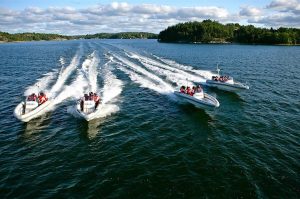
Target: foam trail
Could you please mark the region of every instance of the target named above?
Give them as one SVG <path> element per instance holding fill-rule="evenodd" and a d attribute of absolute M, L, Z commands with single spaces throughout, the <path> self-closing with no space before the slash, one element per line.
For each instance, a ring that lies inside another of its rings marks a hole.
<path fill-rule="evenodd" d="M 58 72 L 56 71 L 58 70 L 54 70 L 54 71 L 49 72 L 43 75 L 44 77 L 36 80 L 38 80 L 34 85 L 27 87 L 27 88 L 24 93 L 24 96 L 27 96 L 33 93 L 39 93 L 41 91 L 47 92 L 46 89 L 48 88 L 49 84 L 56 76 Z"/>
<path fill-rule="evenodd" d="M 197 70 L 190 66 L 183 65 L 176 62 L 172 60 L 167 59 L 159 57 L 155 55 L 153 55 L 155 58 L 170 66 L 172 66 L 176 68 L 192 72 L 201 76 L 206 79 L 211 79 L 212 76 L 216 75 L 215 73 L 210 71 L 204 70 Z"/>
<path fill-rule="evenodd" d="M 141 86 L 139 87 L 148 88 L 155 91 L 159 93 L 167 93 L 166 89 L 160 85 L 151 81 L 151 80 L 146 79 L 146 78 L 139 75 L 131 70 L 127 69 L 120 64 L 119 64 L 117 68 L 122 71 L 129 76 L 130 79 L 134 82 L 138 83 Z"/>
<path fill-rule="evenodd" d="M 95 113 L 96 114 L 94 118 L 101 118 L 106 117 L 120 110 L 118 106 L 114 104 L 110 104 L 122 91 L 123 82 L 116 77 L 111 71 L 108 65 L 111 61 L 111 60 L 104 64 L 105 68 L 102 71 L 104 75 L 104 86 L 102 90 L 102 99 L 100 110 Z M 74 106 L 68 108 L 68 112 L 73 115 L 76 116 L 76 107 Z M 83 69 L 87 70 L 85 66 L 87 65 L 83 64 Z M 83 92 L 84 88 L 84 87 L 82 89 Z M 81 97 L 84 94 L 82 93 Z M 88 86 L 88 84 L 85 85 Z"/>
<path fill-rule="evenodd" d="M 89 57 L 87 57 L 83 62 L 80 69 L 77 69 L 77 75 L 75 80 L 69 85 L 65 86 L 62 92 L 55 98 L 54 103 L 54 104 L 58 104 L 67 99 L 67 98 L 71 98 L 78 99 L 83 96 L 86 90 L 89 86 L 89 81 L 88 81 L 85 73 L 87 68 L 87 63 L 90 63 L 90 61 L 86 61 L 92 59 Z"/>
<path fill-rule="evenodd" d="M 171 92 L 173 91 L 173 88 L 167 83 L 157 76 L 153 74 L 141 67 L 133 63 L 128 60 L 121 57 L 117 55 L 113 55 L 114 57 L 123 63 L 128 67 L 129 67 L 133 70 L 155 81 L 164 87 L 166 91 Z"/>
<path fill-rule="evenodd" d="M 71 63 L 62 71 L 57 80 L 50 91 L 50 95 L 51 93 L 54 97 L 55 96 L 57 92 L 61 90 L 65 82 L 69 76 L 76 68 L 79 63 L 83 52 L 82 47 L 82 43 L 79 47 L 79 48 L 75 55 L 71 61 Z"/>
<path fill-rule="evenodd" d="M 61 56 L 59 60 L 60 63 L 63 68 L 65 65 L 65 58 Z"/>
<path fill-rule="evenodd" d="M 143 65 L 148 69 L 154 72 L 159 75 L 164 76 L 170 81 L 178 85 L 178 86 L 187 84 L 189 85 L 193 85 L 191 81 L 187 81 L 193 79 L 191 80 L 200 79 L 197 77 L 195 77 L 188 74 L 183 71 L 177 70 L 169 66 L 165 66 L 152 60 L 141 56 L 141 57 L 136 54 L 132 55 L 134 56 L 128 55 L 129 56 L 135 59 L 136 59 Z"/>
<path fill-rule="evenodd" d="M 100 61 L 100 60 L 95 50 L 94 52 L 89 55 L 87 59 L 83 62 L 82 67 L 82 69 L 85 75 L 88 80 L 89 86 L 89 91 L 96 92 L 97 92 L 98 88 L 97 83 L 97 76 L 98 74 L 97 67 Z"/>
<path fill-rule="evenodd" d="M 106 65 L 105 69 L 103 69 L 104 77 L 104 84 L 103 91 L 102 96 L 103 94 L 102 100 L 102 104 L 105 104 L 109 102 L 118 96 L 122 92 L 123 82 L 114 75 L 108 68 L 107 64 L 111 62 L 109 61 Z"/>
<path fill-rule="evenodd" d="M 63 88 L 62 92 L 61 92 L 54 98 L 52 103 L 46 108 L 44 112 L 47 112 L 55 109 L 56 105 L 60 104 L 63 101 L 71 97 L 75 99 L 78 99 L 78 97 L 82 96 L 84 92 L 84 87 L 87 87 L 88 85 L 86 80 L 81 70 L 78 70 L 78 74 L 76 79 L 71 85 L 65 86 Z"/>
<path fill-rule="evenodd" d="M 146 78 L 138 74 L 132 70 L 126 68 L 126 66 L 122 63 L 114 59 L 113 60 L 113 56 L 109 56 L 107 53 L 106 57 L 111 61 L 117 64 L 117 69 L 121 70 L 123 72 L 128 75 L 130 79 L 140 85 L 140 87 L 147 88 L 148 88 L 155 91 L 159 93 L 168 93 L 170 92 L 166 90 L 165 87 Z"/>
<path fill-rule="evenodd" d="M 150 58 L 134 53 L 130 52 L 129 52 L 125 54 L 129 55 L 128 56 L 137 60 L 147 68 L 150 70 L 157 72 L 161 75 L 165 75 L 167 79 L 175 83 L 179 86 L 181 85 L 185 85 L 187 83 L 192 86 L 192 82 L 203 82 L 206 80 L 196 75 L 194 75 L 185 71 L 181 69 L 175 68 L 165 64 L 163 64 Z"/>

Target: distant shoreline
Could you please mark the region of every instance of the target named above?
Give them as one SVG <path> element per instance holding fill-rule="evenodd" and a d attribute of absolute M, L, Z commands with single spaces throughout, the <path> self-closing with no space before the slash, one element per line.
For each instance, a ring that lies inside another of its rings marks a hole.
<path fill-rule="evenodd" d="M 82 40 L 89 40 L 91 39 L 80 38 L 78 39 L 62 39 L 46 40 L 32 40 L 16 41 L 0 41 L 0 44 L 15 43 L 31 42 L 35 42 L 52 41 L 65 41 Z M 115 40 L 119 40 L 117 39 L 122 40 L 151 40 L 150 38 L 136 38 L 132 39 L 130 38 L 122 39 L 116 38 L 118 39 L 110 38 L 90 38 L 92 39 L 96 39 L 103 40 L 101 39 Z M 156 40 L 157 39 L 152 39 L 152 40 Z"/>
<path fill-rule="evenodd" d="M 207 45 L 248 45 L 257 46 L 261 45 L 268 46 L 300 46 L 300 44 L 270 44 L 252 43 L 247 43 L 229 42 L 186 42 L 182 41 L 174 42 L 162 42 L 157 40 L 158 43 L 173 44 L 184 44 Z M 0 41 L 0 45 L 3 44 L 14 43 L 33 42 L 55 41 L 65 41 L 84 40 L 90 40 L 88 39 L 55 39 L 53 40 L 34 40 L 16 41 Z M 157 39 L 138 38 L 133 39 L 127 38 L 129 39 L 119 39 L 120 40 L 155 40 Z M 106 39 L 111 40 L 118 40 L 118 39 L 104 38 L 91 38 L 93 39 L 97 39 L 102 40 Z"/>
<path fill-rule="evenodd" d="M 130 32 L 110 33 L 99 33 L 88 35 L 90 34 L 84 35 L 79 35 L 69 36 L 56 34 L 38 33 L 18 33 L 12 34 L 5 32 L 0 32 L 0 43 L 15 42 L 37 41 L 59 41 L 64 40 L 85 39 L 157 39 L 157 34 L 145 32 Z"/>

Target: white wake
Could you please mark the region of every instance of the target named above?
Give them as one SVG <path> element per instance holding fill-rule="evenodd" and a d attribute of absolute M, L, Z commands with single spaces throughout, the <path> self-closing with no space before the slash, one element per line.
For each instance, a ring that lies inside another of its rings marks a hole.
<path fill-rule="evenodd" d="M 64 68 L 59 75 L 57 80 L 50 91 L 50 95 L 52 95 L 52 97 L 56 96 L 59 91 L 61 90 L 67 79 L 72 73 L 76 68 L 79 65 L 82 54 L 83 52 L 82 45 L 81 43 L 78 50 L 68 66 Z"/>

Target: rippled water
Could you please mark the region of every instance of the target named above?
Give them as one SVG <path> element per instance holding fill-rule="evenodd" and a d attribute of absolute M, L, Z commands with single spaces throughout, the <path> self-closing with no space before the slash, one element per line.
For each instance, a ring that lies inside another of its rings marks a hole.
<path fill-rule="evenodd" d="M 0 102 L 0 198 L 74 197 L 123 198 L 218 198 L 222 197 L 239 198 L 300 198 L 300 96 L 300 78 L 300 48 L 282 46 L 216 45 L 164 44 L 151 40 L 82 40 L 78 41 L 14 43 L 0 45 L 0 91 L 2 95 Z M 172 94 L 177 85 L 186 82 L 186 75 L 190 82 L 195 81 L 202 82 L 215 70 L 216 64 L 233 77 L 250 85 L 250 90 L 237 94 L 205 88 L 206 92 L 216 97 L 220 103 L 220 107 L 212 111 L 205 111 L 190 105 L 181 104 Z M 13 110 L 23 98 L 23 94 L 29 93 L 37 89 L 36 84 L 56 98 L 55 105 L 51 111 L 27 123 L 20 122 L 13 115 Z M 105 114 L 99 115 L 98 119 L 87 122 L 73 116 L 71 110 L 80 96 L 90 89 L 96 89 L 103 97 L 106 103 Z"/>

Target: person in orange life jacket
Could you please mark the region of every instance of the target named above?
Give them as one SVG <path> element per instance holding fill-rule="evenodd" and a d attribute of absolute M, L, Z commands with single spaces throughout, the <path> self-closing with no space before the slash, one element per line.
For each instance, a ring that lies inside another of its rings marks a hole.
<path fill-rule="evenodd" d="M 190 94 L 192 97 L 196 92 L 196 86 L 193 86 L 193 87 Z"/>
<path fill-rule="evenodd" d="M 41 92 L 38 97 L 39 102 L 39 106 L 40 105 L 44 103 L 48 100 L 46 96 L 43 92 Z"/>
<path fill-rule="evenodd" d="M 95 110 L 97 108 L 100 102 L 100 97 L 95 93 L 93 97 L 93 99 L 95 103 Z"/>
<path fill-rule="evenodd" d="M 191 88 L 188 86 L 186 90 L 186 94 L 191 95 Z"/>
<path fill-rule="evenodd" d="M 186 91 L 185 90 L 185 86 L 181 86 L 180 91 L 181 93 L 185 93 Z"/>

